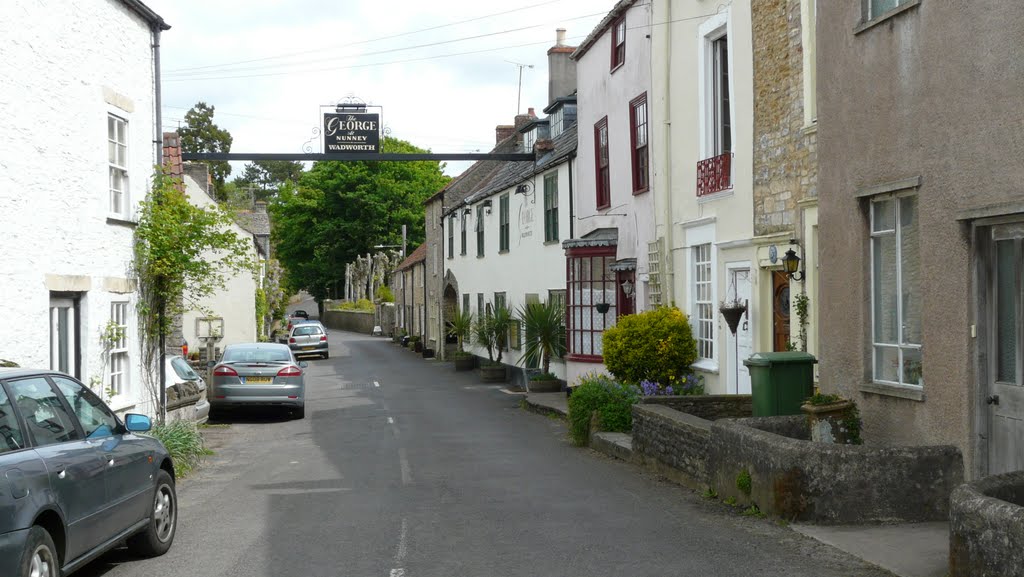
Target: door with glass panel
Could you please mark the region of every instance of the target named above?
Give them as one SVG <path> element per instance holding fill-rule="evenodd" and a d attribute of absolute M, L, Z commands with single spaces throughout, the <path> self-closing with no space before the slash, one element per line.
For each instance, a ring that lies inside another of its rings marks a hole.
<path fill-rule="evenodd" d="M 1022 284 L 1024 223 L 993 226 L 989 288 L 990 329 L 989 342 L 990 358 L 988 393 L 985 399 L 989 417 L 989 475 L 1024 469 L 1024 361 L 1022 310 L 1024 310 L 1024 284 Z"/>
<path fill-rule="evenodd" d="M 77 331 L 78 315 L 78 309 L 75 299 L 51 296 L 50 301 L 50 368 L 79 378 L 78 361 L 78 335 Z"/>

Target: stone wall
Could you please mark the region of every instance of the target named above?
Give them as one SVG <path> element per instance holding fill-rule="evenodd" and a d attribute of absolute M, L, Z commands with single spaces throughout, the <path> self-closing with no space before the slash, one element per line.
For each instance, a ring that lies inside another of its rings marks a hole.
<path fill-rule="evenodd" d="M 1016 472 L 985 478 L 958 488 L 952 493 L 950 509 L 950 577 L 998 577 L 1012 575 L 1024 575 L 1024 472 Z"/>
<path fill-rule="evenodd" d="M 633 406 L 632 413 L 633 417 L 632 436 L 634 458 L 641 464 L 675 481 L 697 489 L 704 489 L 707 485 L 708 450 L 711 421 L 679 411 L 661 404 L 642 403 Z"/>
<path fill-rule="evenodd" d="M 803 79 L 803 54 L 800 0 L 759 0 L 751 4 L 752 17 L 754 76 L 754 219 L 755 235 L 765 235 L 800 229 L 796 220 L 797 202 L 805 198 L 817 196 L 817 171 L 816 132 L 805 129 Z"/>
<path fill-rule="evenodd" d="M 752 416 L 752 395 L 691 395 L 689 396 L 659 396 L 645 397 L 641 400 L 641 404 L 666 406 L 678 411 L 711 421 L 723 418 L 743 418 Z"/>
<path fill-rule="evenodd" d="M 800 416 L 716 421 L 712 424 L 708 448 L 708 483 L 724 498 L 733 497 L 740 504 L 755 504 L 764 512 L 790 520 L 821 523 L 910 522 L 945 520 L 949 513 L 949 495 L 963 481 L 963 459 L 959 450 L 952 446 L 879 447 L 823 444 L 784 436 L 762 429 L 769 429 L 804 437 L 807 425 L 800 425 Z M 744 472 L 749 473 L 751 479 L 749 495 L 737 488 L 737 478 Z"/>
<path fill-rule="evenodd" d="M 325 311 L 324 315 L 323 324 L 329 328 L 354 332 L 365 334 L 370 334 L 374 326 L 375 316 L 373 312 L 349 311 Z"/>

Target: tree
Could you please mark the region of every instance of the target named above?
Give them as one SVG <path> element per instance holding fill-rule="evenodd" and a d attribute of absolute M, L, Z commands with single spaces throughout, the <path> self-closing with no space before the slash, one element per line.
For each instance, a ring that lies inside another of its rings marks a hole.
<path fill-rule="evenodd" d="M 319 302 L 344 281 L 345 264 L 355 261 L 358 255 L 372 252 L 375 244 L 400 244 L 402 224 L 408 228 L 408 246 L 415 246 L 424 240 L 424 201 L 444 186 L 450 179 L 442 173 L 443 163 L 426 161 L 406 162 L 355 161 L 349 162 L 324 161 L 315 163 L 301 178 L 298 186 L 284 185 L 270 204 L 277 255 L 287 272 L 286 276 L 291 286 L 307 290 Z M 402 153 L 421 153 L 426 151 L 400 139 L 386 139 L 382 147 L 383 152 Z"/>
<path fill-rule="evenodd" d="M 192 205 L 181 188 L 180 180 L 158 171 L 154 178 L 151 196 L 140 203 L 139 223 L 135 231 L 135 250 L 133 270 L 138 282 L 139 301 L 138 306 L 139 330 L 143 345 L 142 365 L 151 369 L 143 371 L 145 383 L 162 418 L 164 386 L 153 379 L 154 370 L 159 373 L 163 340 L 171 331 L 171 319 L 194 307 L 194 303 L 222 288 L 227 277 L 254 265 L 247 259 L 251 240 L 236 235 L 229 226 L 233 223 L 231 216 L 219 207 L 203 208 Z"/>
<path fill-rule="evenodd" d="M 275 196 L 283 185 L 287 182 L 298 182 L 303 173 L 304 168 L 301 162 L 293 161 L 255 161 L 246 164 L 242 175 L 234 179 L 233 183 L 240 188 L 254 188 L 254 200 L 267 200 Z"/>
<path fill-rule="evenodd" d="M 181 127 L 177 131 L 181 138 L 181 146 L 184 151 L 196 153 L 225 153 L 230 152 L 233 139 L 229 132 L 217 126 L 213 121 L 215 107 L 199 100 L 185 115 L 186 126 Z M 227 176 L 231 174 L 231 165 L 226 161 L 205 161 L 210 168 L 210 172 L 213 180 L 216 199 L 224 200 L 224 188 Z"/>

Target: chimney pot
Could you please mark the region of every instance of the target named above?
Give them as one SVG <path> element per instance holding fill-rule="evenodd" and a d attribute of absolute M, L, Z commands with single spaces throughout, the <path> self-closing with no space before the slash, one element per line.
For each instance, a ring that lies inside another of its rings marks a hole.
<path fill-rule="evenodd" d="M 565 39 L 566 33 L 566 28 L 557 28 L 556 31 L 556 46 L 564 46 Z"/>

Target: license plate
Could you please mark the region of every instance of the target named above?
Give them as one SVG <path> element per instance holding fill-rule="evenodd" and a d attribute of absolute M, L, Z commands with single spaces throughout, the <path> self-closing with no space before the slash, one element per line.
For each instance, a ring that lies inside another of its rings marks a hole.
<path fill-rule="evenodd" d="M 317 347 L 309 346 L 307 347 L 303 347 L 302 350 L 313 350 Z"/>
<path fill-rule="evenodd" d="M 245 381 L 246 383 L 261 384 L 268 384 L 272 382 L 272 377 L 253 376 L 251 377 L 246 377 Z"/>

